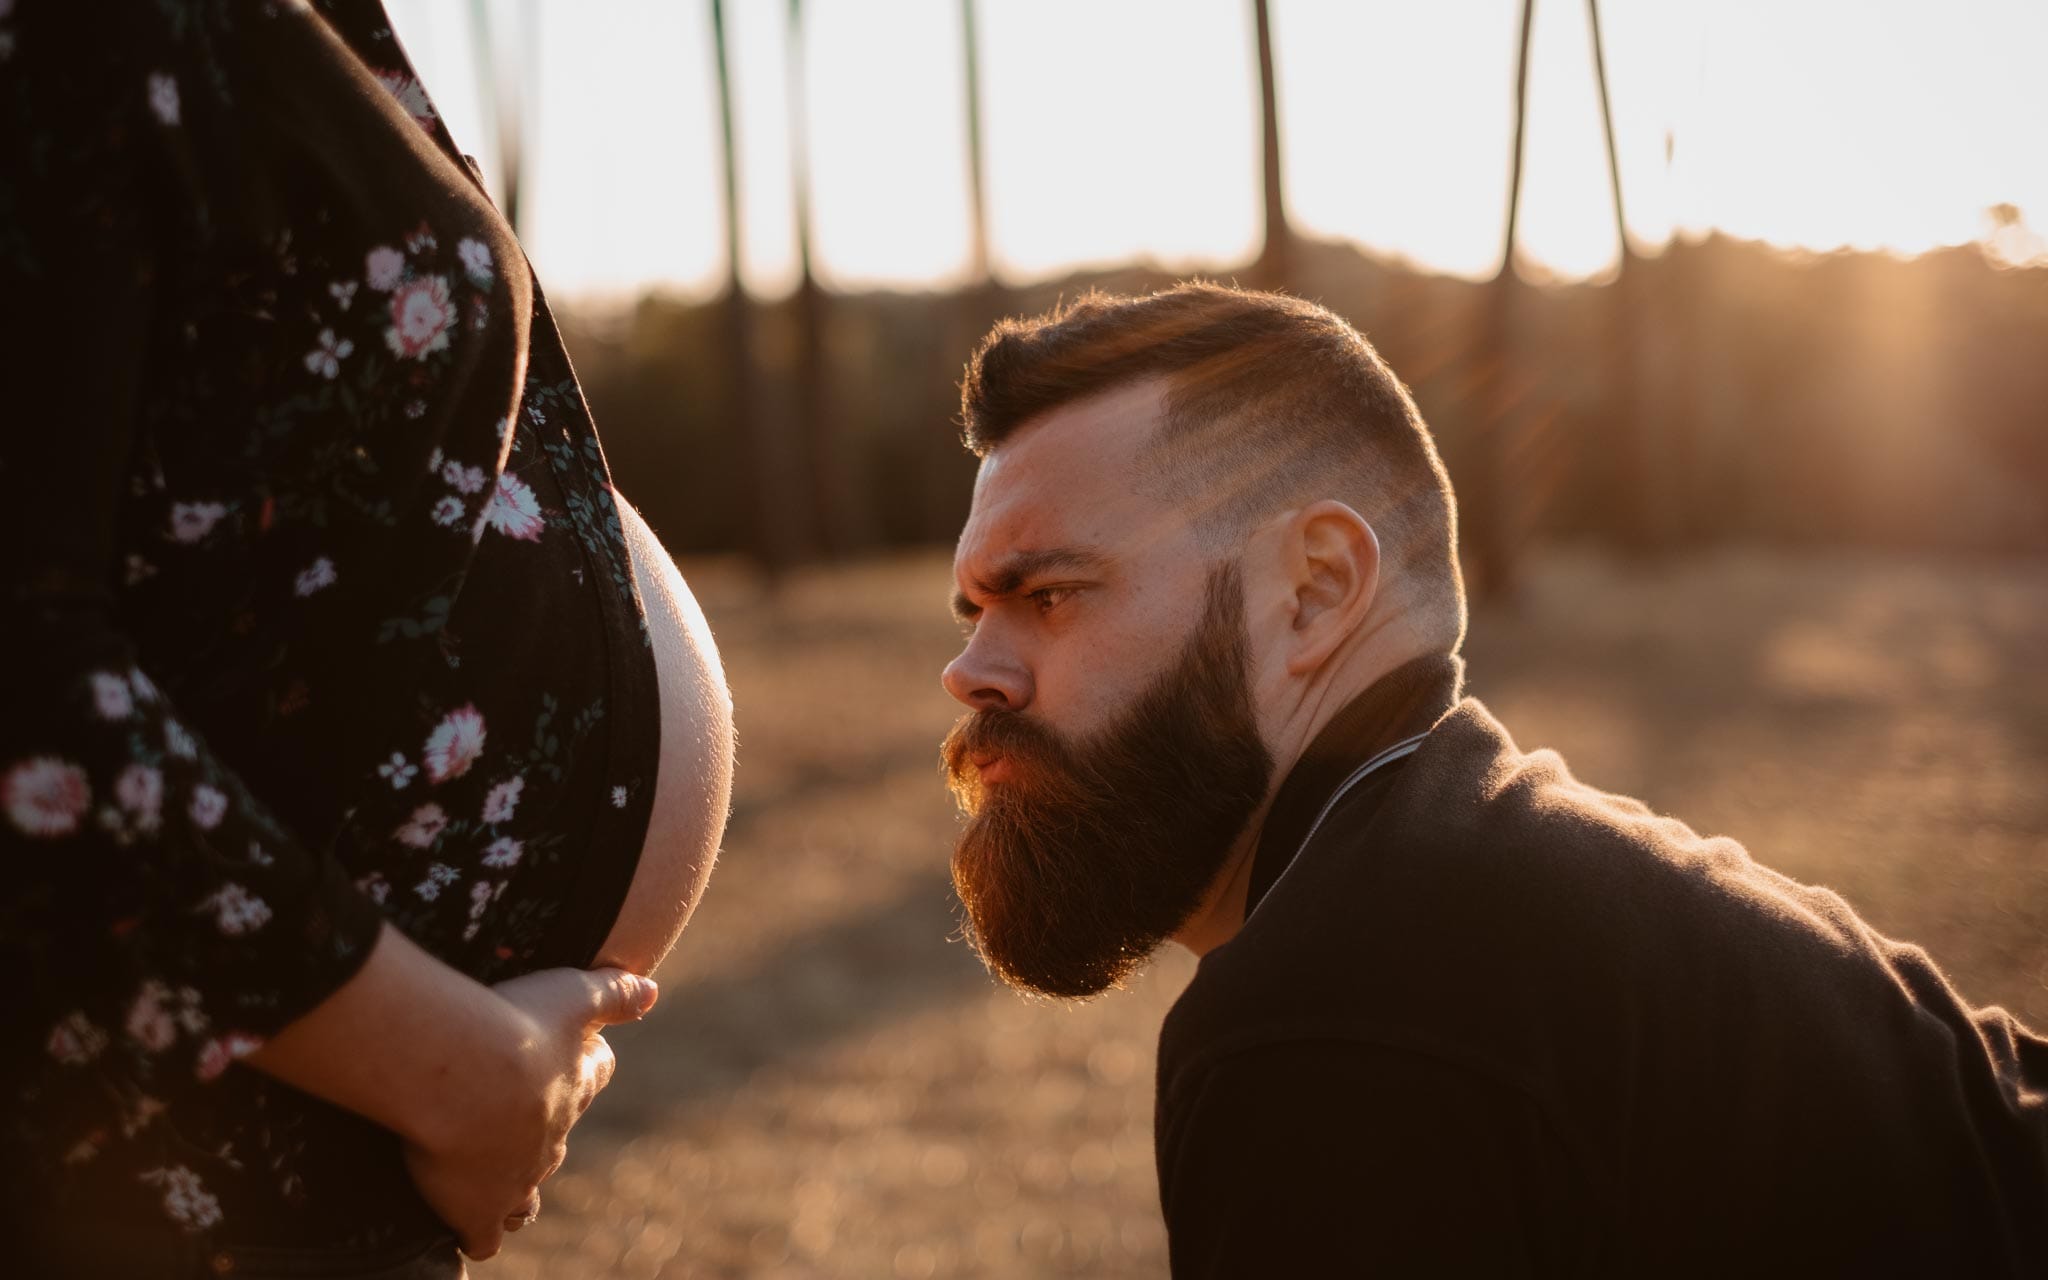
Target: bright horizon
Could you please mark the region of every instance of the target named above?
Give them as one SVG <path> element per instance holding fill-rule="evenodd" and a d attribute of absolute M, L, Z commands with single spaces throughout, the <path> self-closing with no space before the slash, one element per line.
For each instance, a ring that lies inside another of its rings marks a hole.
<path fill-rule="evenodd" d="M 1921 251 L 1983 238 L 1988 206 L 2008 202 L 2048 228 L 2048 79 L 2028 72 L 2048 46 L 2048 8 L 2015 0 L 1966 0 L 1939 8 L 1888 0 L 1609 2 L 1601 10 L 1630 237 L 1643 249 L 1714 230 L 1787 248 Z M 1141 259 L 1175 271 L 1239 269 L 1261 240 L 1256 56 L 1249 0 L 982 0 L 976 5 L 991 250 L 996 275 L 1015 284 Z M 1272 0 L 1286 201 L 1295 228 L 1468 279 L 1491 275 L 1499 261 L 1512 133 L 1516 0 L 1428 3 Z M 492 0 L 500 66 L 521 76 L 527 171 L 524 239 L 544 283 L 556 296 L 715 292 L 725 273 L 716 83 L 706 0 Z M 815 269 L 830 288 L 941 288 L 968 279 L 967 150 L 959 0 L 804 0 Z M 1525 261 L 1561 280 L 1600 277 L 1618 258 L 1585 6 L 1575 0 L 1538 0 L 1533 34 L 1520 244 Z M 787 84 L 787 0 L 727 0 L 742 203 L 742 279 L 755 294 L 778 297 L 796 284 Z M 459 144 L 499 178 L 468 7 L 439 0 L 388 0 L 395 26 Z"/>

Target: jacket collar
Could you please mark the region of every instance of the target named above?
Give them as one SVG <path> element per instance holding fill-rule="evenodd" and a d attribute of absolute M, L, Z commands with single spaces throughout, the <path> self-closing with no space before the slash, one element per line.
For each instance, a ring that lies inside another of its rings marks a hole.
<path fill-rule="evenodd" d="M 1312 741 L 1282 783 L 1260 833 L 1245 906 L 1247 916 L 1291 862 L 1325 803 L 1353 770 L 1379 752 L 1408 737 L 1428 731 L 1456 706 L 1462 694 L 1464 662 L 1458 655 L 1440 654 L 1413 659 L 1381 677 L 1337 712 Z"/>

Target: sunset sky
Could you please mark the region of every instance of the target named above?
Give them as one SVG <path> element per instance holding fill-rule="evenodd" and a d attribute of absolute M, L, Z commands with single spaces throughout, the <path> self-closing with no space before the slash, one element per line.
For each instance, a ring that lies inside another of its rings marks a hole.
<path fill-rule="evenodd" d="M 2048 227 L 2048 79 L 2034 70 L 2048 53 L 2048 6 L 2029 0 L 1610 0 L 1601 6 L 1631 234 L 1646 248 L 1708 227 L 1788 246 L 1918 251 L 1981 236 L 1989 204 L 2011 202 Z M 1250 256 L 1259 238 L 1257 77 L 1250 0 L 978 0 L 991 239 L 997 273 L 1014 283 L 1141 257 L 1178 269 L 1230 270 Z M 617 296 L 652 286 L 705 294 L 722 278 L 724 238 L 709 0 L 493 0 L 499 70 L 516 84 L 528 139 L 525 244 L 552 293 Z M 1287 200 L 1297 227 L 1463 276 L 1490 275 L 1498 261 L 1512 125 L 1516 0 L 1273 0 Z M 837 287 L 936 287 L 960 282 L 968 257 L 960 0 L 803 0 L 814 220 L 821 278 Z M 1617 256 L 1584 3 L 1537 0 L 1522 230 L 1527 257 L 1558 278 L 1596 276 Z M 740 137 L 744 279 L 770 297 L 794 285 L 785 0 L 727 0 Z M 387 0 L 398 30 L 459 143 L 498 175 L 469 6 L 446 0 Z"/>

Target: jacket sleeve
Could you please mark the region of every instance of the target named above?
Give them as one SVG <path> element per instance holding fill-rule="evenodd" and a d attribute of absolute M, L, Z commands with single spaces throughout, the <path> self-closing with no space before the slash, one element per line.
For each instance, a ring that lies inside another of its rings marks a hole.
<path fill-rule="evenodd" d="M 1276 1276 L 1482 1275 L 1500 1277 L 1576 1273 L 1583 1205 L 1572 1173 L 1533 1104 L 1512 1091 L 1434 1059 L 1377 1046 L 1338 1041 L 1305 1041 L 1261 1045 L 1224 1056 L 1179 1081 L 1161 1106 L 1158 1153 L 1162 1200 L 1175 1280 Z"/>
<path fill-rule="evenodd" d="M 205 1083 L 348 979 L 364 961 L 383 919 L 334 862 L 299 845 L 155 688 L 117 618 L 115 545 L 150 353 L 166 187 L 176 185 L 161 137 L 179 125 L 179 68 L 155 65 L 86 19 L 97 6 L 26 0 L 0 22 L 0 310 L 8 316 L 0 343 L 0 709 L 0 854 L 7 868 L 0 910 L 0 968 L 11 990 L 1 1062 L 16 1136 L 50 1158 L 87 1159 L 106 1133 L 146 1123 L 170 1095 Z"/>

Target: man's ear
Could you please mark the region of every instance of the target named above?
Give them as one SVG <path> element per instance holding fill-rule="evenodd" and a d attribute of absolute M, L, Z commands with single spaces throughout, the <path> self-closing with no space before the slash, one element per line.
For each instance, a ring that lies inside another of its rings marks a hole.
<path fill-rule="evenodd" d="M 1292 617 L 1286 664 L 1289 674 L 1300 675 L 1312 672 L 1326 662 L 1344 640 L 1360 627 L 1375 601 L 1380 577 L 1380 547 L 1374 531 L 1360 514 L 1343 502 L 1327 498 L 1300 509 L 1290 518 L 1281 551 L 1292 594 Z"/>

